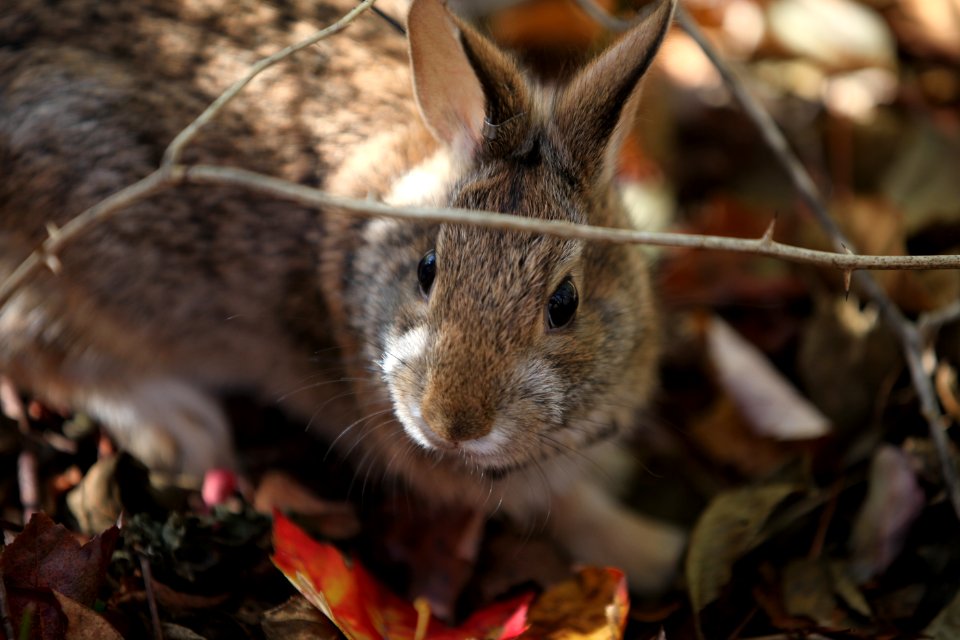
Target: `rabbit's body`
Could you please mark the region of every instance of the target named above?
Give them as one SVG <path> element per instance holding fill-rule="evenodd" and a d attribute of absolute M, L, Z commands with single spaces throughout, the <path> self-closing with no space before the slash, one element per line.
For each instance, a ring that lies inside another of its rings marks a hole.
<path fill-rule="evenodd" d="M 671 575 L 682 538 L 622 511 L 574 473 L 584 449 L 629 427 L 651 389 L 657 338 L 645 265 L 635 249 L 455 227 L 417 225 L 317 211 L 234 187 L 184 186 L 151 196 L 88 232 L 61 255 L 62 272 L 33 279 L 0 310 L 0 372 L 50 401 L 90 412 L 128 449 L 154 467 L 193 472 L 232 463 L 229 430 L 214 394 L 244 388 L 275 399 L 381 475 L 397 475 L 428 499 L 540 517 L 548 510 L 559 535 L 584 559 L 626 563 L 637 586 L 658 587 Z M 549 91 L 527 84 L 509 59 L 430 0 L 422 0 L 410 16 L 415 93 L 404 39 L 373 14 L 264 74 L 188 147 L 183 161 L 240 166 L 340 193 L 404 204 L 448 205 L 615 226 L 627 225 L 611 182 L 611 160 L 638 81 L 662 35 L 669 10 L 610 59 L 634 55 L 636 66 L 595 64 L 567 89 Z M 156 168 L 169 141 L 256 59 L 331 22 L 354 5 L 348 0 L 328 4 L 161 0 L 133 3 L 11 1 L 0 12 L 0 278 L 5 277 L 46 236 L 48 223 L 58 225 Z M 433 250 L 436 271 L 425 273 L 422 259 Z"/>

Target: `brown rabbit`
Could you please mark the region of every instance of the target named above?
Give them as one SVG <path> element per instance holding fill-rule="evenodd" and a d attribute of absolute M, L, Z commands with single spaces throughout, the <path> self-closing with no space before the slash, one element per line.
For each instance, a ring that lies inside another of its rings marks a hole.
<path fill-rule="evenodd" d="M 215 394 L 230 389 L 249 389 L 283 404 L 344 450 L 354 452 L 386 475 L 400 476 L 424 500 L 502 510 L 519 519 L 544 518 L 580 560 L 621 564 L 637 588 L 656 590 L 670 582 L 684 542 L 679 532 L 624 511 L 576 469 L 579 455 L 631 427 L 652 389 L 658 337 L 646 266 L 638 249 L 446 225 L 417 225 L 317 211 L 237 188 L 190 186 L 155 195 L 90 232 L 62 254 L 62 274 L 37 277 L 0 309 L 0 372 L 49 401 L 85 411 L 101 420 L 119 444 L 155 468 L 193 473 L 232 463 L 229 429 Z M 408 15 L 409 57 L 403 39 L 372 14 L 259 78 L 188 150 L 183 161 L 239 165 L 344 194 L 406 204 L 446 205 L 608 226 L 629 225 L 612 179 L 618 147 L 636 108 L 638 85 L 670 23 L 674 1 L 670 0 L 561 88 L 545 88 L 529 81 L 506 53 L 449 13 L 439 0 L 415 0 Z M 353 5 L 347 0 L 322 4 L 168 0 L 136 2 L 8 0 L 0 11 L 0 277 L 4 277 L 44 238 L 46 224 L 62 222 L 156 168 L 166 143 L 255 59 L 332 21 Z"/>

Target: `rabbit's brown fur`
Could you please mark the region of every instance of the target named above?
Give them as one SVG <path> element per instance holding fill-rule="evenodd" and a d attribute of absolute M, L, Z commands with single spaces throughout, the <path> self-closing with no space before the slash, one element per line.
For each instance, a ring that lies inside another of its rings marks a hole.
<path fill-rule="evenodd" d="M 238 387 L 276 399 L 384 475 L 400 476 L 419 494 L 440 503 L 463 502 L 528 518 L 552 509 L 555 531 L 582 559 L 626 564 L 635 585 L 657 589 L 671 576 L 683 538 L 622 510 L 574 472 L 583 450 L 630 427 L 650 392 L 658 339 L 646 267 L 637 249 L 444 225 L 413 225 L 320 212 L 236 188 L 187 186 L 153 196 L 91 231 L 62 254 L 63 273 L 33 280 L 0 311 L 0 371 L 52 402 L 86 410 L 100 419 L 121 444 L 153 466 L 195 473 L 231 462 L 229 431 L 213 394 Z M 416 91 L 412 91 L 404 40 L 372 14 L 262 76 L 188 147 L 184 161 L 238 165 L 344 194 L 401 203 L 446 205 L 613 226 L 628 226 L 612 181 L 613 159 L 636 100 L 637 86 L 669 23 L 670 3 L 565 86 L 550 90 L 529 82 L 507 55 L 449 14 L 437 0 L 416 0 L 408 24 Z M 5 277 L 45 235 L 47 223 L 61 223 L 155 168 L 166 144 L 255 59 L 342 15 L 353 3 L 156 0 L 132 3 L 9 1 L 0 12 L 0 277 Z M 576 286 L 580 304 L 569 327 L 548 328 L 546 304 L 565 279 Z M 427 292 L 417 285 L 417 262 L 435 249 L 437 277 Z"/>

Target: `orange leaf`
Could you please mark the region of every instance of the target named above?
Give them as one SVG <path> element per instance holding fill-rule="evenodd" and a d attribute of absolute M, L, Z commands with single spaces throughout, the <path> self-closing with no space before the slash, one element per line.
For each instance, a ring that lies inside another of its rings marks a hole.
<path fill-rule="evenodd" d="M 273 562 L 305 597 L 322 611 L 351 640 L 374 640 L 386 637 L 396 640 L 466 640 L 472 638 L 503 640 L 518 637 L 526 628 L 526 614 L 533 594 L 523 595 L 504 602 L 496 603 L 474 614 L 461 627 L 451 628 L 431 616 L 425 625 L 417 608 L 384 588 L 359 563 L 347 561 L 335 546 L 315 541 L 280 513 L 275 513 Z M 420 605 L 424 615 L 429 615 L 429 610 Z"/>
<path fill-rule="evenodd" d="M 553 587 L 541 595 L 531 607 L 528 616 L 529 627 L 522 637 L 530 640 L 547 638 L 569 640 L 603 640 L 623 638 L 629 607 L 629 597 L 625 575 L 622 571 L 612 568 L 585 567 L 575 577 Z"/>

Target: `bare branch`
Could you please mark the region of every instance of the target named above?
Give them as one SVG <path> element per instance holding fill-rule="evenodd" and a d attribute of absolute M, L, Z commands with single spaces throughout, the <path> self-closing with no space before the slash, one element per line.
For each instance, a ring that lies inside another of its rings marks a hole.
<path fill-rule="evenodd" d="M 960 301 L 955 301 L 939 309 L 922 315 L 918 318 L 917 323 L 925 344 L 934 337 L 937 332 L 944 326 L 952 323 L 960 319 Z"/>
<path fill-rule="evenodd" d="M 343 197 L 262 174 L 236 168 L 202 165 L 183 167 L 185 181 L 193 183 L 230 184 L 287 198 L 308 206 L 344 209 L 358 215 L 386 217 L 428 223 L 447 223 L 617 244 L 634 244 L 728 251 L 777 258 L 793 262 L 846 270 L 869 269 L 892 270 L 945 268 L 960 268 L 960 255 L 928 256 L 868 256 L 812 250 L 776 242 L 766 233 L 758 240 L 689 234 L 653 232 L 582 225 L 560 221 L 538 220 L 510 214 L 451 208 L 399 207 L 372 201 Z"/>

